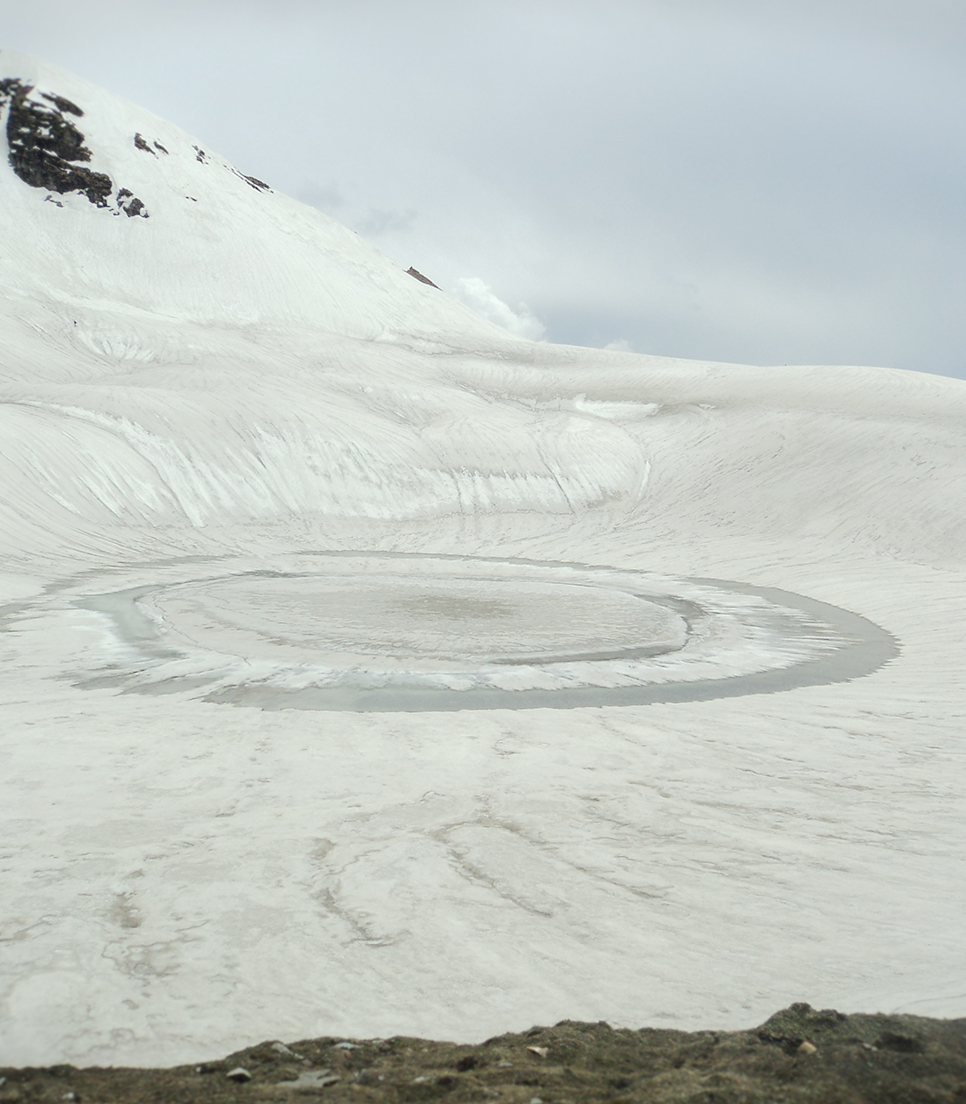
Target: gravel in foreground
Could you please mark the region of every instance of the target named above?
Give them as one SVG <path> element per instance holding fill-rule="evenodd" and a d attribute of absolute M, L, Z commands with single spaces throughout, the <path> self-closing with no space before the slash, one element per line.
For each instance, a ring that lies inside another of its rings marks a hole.
<path fill-rule="evenodd" d="M 381 1040 L 312 1039 L 294 1043 L 266 1042 L 213 1062 L 169 1069 L 79 1068 L 64 1065 L 40 1069 L 0 1069 L 0 1104 L 56 1101 L 89 1104 L 171 1104 L 316 1100 L 321 1104 L 442 1101 L 503 1101 L 509 1104 L 581 1104 L 587 1102 L 678 1104 L 966 1104 L 966 1020 L 937 1020 L 912 1016 L 848 1015 L 795 1003 L 754 1030 L 735 1032 L 612 1029 L 609 1025 L 566 1022 L 499 1036 L 474 1046 L 403 1037 Z"/>

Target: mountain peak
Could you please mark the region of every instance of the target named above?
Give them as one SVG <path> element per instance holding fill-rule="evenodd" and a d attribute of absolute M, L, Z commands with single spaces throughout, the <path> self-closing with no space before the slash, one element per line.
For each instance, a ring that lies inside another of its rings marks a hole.
<path fill-rule="evenodd" d="M 357 338 L 450 334 L 459 342 L 468 332 L 506 339 L 505 335 L 456 302 L 421 285 L 357 235 L 316 210 L 273 191 L 262 179 L 244 172 L 177 127 L 84 80 L 25 55 L 0 50 L 0 133 L 7 139 L 8 157 L 0 160 L 0 200 L 8 216 L 0 227 L 0 283 L 36 298 L 118 305 L 187 320 L 247 325 L 253 322 L 296 323 Z"/>

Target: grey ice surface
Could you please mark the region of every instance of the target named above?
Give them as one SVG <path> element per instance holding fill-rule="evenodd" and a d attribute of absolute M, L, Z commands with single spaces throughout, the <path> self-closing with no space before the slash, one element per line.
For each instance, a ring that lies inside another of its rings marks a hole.
<path fill-rule="evenodd" d="M 771 647 L 800 644 L 818 624 L 823 628 L 823 648 L 808 649 L 791 660 L 767 654 L 760 658 L 763 669 L 714 677 L 697 677 L 683 668 L 658 682 L 646 665 L 640 669 L 638 685 L 560 685 L 550 689 L 518 689 L 473 685 L 458 689 L 425 685 L 424 673 L 353 671 L 339 684 L 290 686 L 264 678 L 216 688 L 204 695 L 205 701 L 279 709 L 374 712 L 394 712 L 630 706 L 661 702 L 690 701 L 767 693 L 852 680 L 873 672 L 898 654 L 898 644 L 892 635 L 869 620 L 833 605 L 780 589 L 707 578 L 678 579 L 679 590 L 699 590 L 705 601 L 657 591 L 653 585 L 629 575 L 622 592 L 634 601 L 671 610 L 685 625 L 680 642 L 644 638 L 621 642 L 621 646 L 566 654 L 552 647 L 543 655 L 473 657 L 483 666 L 519 665 L 553 671 L 588 663 L 594 668 L 686 651 L 697 622 L 715 618 L 707 597 L 740 595 L 759 600 L 739 615 L 772 635 Z M 487 581 L 504 596 L 513 589 L 513 571 L 579 571 L 587 594 L 614 595 L 614 586 L 593 588 L 586 579 L 607 578 L 607 570 L 589 565 L 381 553 L 355 556 L 367 562 L 396 561 L 422 568 L 417 577 L 426 594 L 415 611 L 432 624 L 449 614 L 464 635 L 475 633 L 481 620 L 509 611 L 495 600 L 452 598 L 453 579 L 432 572 L 432 566 L 449 560 L 472 568 L 474 584 L 488 594 Z M 107 615 L 119 640 L 135 651 L 141 662 L 139 670 L 182 657 L 141 605 L 144 599 L 180 588 L 157 583 L 76 599 L 75 606 Z M 151 681 L 138 681 L 130 671 L 93 676 L 85 683 L 155 694 L 194 690 L 216 680 L 217 675 L 182 674 Z M 256 584 L 273 580 L 291 580 L 305 588 L 318 581 L 318 573 L 258 572 L 203 578 L 190 585 L 211 591 L 226 583 Z M 391 622 L 393 583 L 411 584 L 411 575 L 398 580 L 383 580 L 373 617 Z M 349 618 L 359 581 L 342 579 L 345 618 Z M 301 625 L 298 612 L 282 630 L 293 636 Z M 503 573 L 499 581 L 478 577 L 486 567 Z M 371 640 L 361 639 L 341 647 L 362 646 L 372 650 Z M 553 600 L 554 587 L 539 596 L 543 605 Z M 802 621 L 789 616 L 789 610 L 805 615 Z"/>

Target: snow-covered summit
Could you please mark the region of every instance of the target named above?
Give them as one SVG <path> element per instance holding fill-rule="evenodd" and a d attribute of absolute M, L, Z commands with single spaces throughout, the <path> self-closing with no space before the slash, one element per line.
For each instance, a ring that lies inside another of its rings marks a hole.
<path fill-rule="evenodd" d="M 493 328 L 441 293 L 413 279 L 352 232 L 317 211 L 272 190 L 265 182 L 243 172 L 178 128 L 84 80 L 25 55 L 0 50 L 0 125 L 5 131 L 9 153 L 0 164 L 0 199 L 6 216 L 0 226 L 0 277 L 5 285 L 61 298 L 99 300 L 210 323 L 301 323 L 340 334 L 373 338 L 395 334 L 493 332 Z"/>

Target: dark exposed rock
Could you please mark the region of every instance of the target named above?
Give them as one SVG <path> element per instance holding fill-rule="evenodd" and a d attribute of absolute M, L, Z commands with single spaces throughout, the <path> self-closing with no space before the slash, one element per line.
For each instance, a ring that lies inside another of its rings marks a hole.
<path fill-rule="evenodd" d="M 83 110 L 65 97 L 45 92 L 33 97 L 34 88 L 17 78 L 0 79 L 0 109 L 9 103 L 6 131 L 9 150 L 9 162 L 18 177 L 30 186 L 59 194 L 77 192 L 86 196 L 91 203 L 99 207 L 107 207 L 114 187 L 110 176 L 87 167 L 93 154 L 85 144 L 85 136 L 64 114 L 84 116 Z M 126 214 L 147 217 L 142 201 L 133 197 L 129 191 L 122 189 L 130 199 L 122 208 Z"/>
<path fill-rule="evenodd" d="M 407 271 L 407 273 L 419 281 L 423 283 L 438 289 L 438 286 L 431 280 L 413 267 L 410 267 Z"/>
<path fill-rule="evenodd" d="M 140 199 L 133 196 L 133 193 L 128 189 L 120 189 L 117 194 L 117 202 L 119 210 L 123 210 L 128 217 L 140 216 L 145 218 L 149 217 L 144 205 Z"/>
<path fill-rule="evenodd" d="M 266 191 L 271 192 L 270 186 L 264 182 L 253 176 L 249 176 L 242 173 L 236 168 L 229 166 L 231 172 L 250 186 L 257 191 L 261 192 Z"/>
<path fill-rule="evenodd" d="M 137 149 L 150 153 L 153 156 L 157 156 L 156 152 L 151 148 L 141 134 L 137 132 L 134 137 L 134 144 Z"/>
<path fill-rule="evenodd" d="M 346 1042 L 329 1036 L 286 1046 L 275 1041 L 247 1048 L 219 1061 L 170 1069 L 76 1068 L 0 1069 L 10 1101 L 64 1099 L 66 1089 L 83 1099 L 125 1104 L 180 1104 L 184 1102 L 293 1101 L 310 1092 L 316 1099 L 391 1104 L 445 1099 L 458 1104 L 497 1098 L 520 1104 L 535 1100 L 576 1104 L 962 1104 L 966 1101 L 966 1020 L 944 1021 L 911 1016 L 849 1015 L 797 1004 L 776 1014 L 755 1030 L 730 1032 L 614 1029 L 606 1024 L 568 1021 L 518 1034 L 500 1035 L 474 1047 L 407 1037 Z"/>
<path fill-rule="evenodd" d="M 43 148 L 67 160 L 74 161 L 90 161 L 91 153 L 84 145 L 84 136 L 74 125 L 64 118 L 60 110 L 28 99 L 34 87 L 23 84 L 18 78 L 8 78 L 0 82 L 0 107 L 11 101 L 7 125 L 8 140 L 24 147 L 32 137 Z"/>
<path fill-rule="evenodd" d="M 156 139 L 153 143 L 154 147 L 159 150 L 164 154 L 168 154 L 169 151 L 159 142 Z"/>
<path fill-rule="evenodd" d="M 196 145 L 192 147 L 196 150 L 196 160 L 202 164 L 206 163 L 207 159 L 207 155 L 204 150 Z"/>
<path fill-rule="evenodd" d="M 41 95 L 56 106 L 61 113 L 66 112 L 82 117 L 84 114 L 83 110 L 67 98 L 55 94 L 47 93 L 42 93 Z"/>
<path fill-rule="evenodd" d="M 50 107 L 29 97 L 34 88 L 19 81 L 6 81 L 4 90 L 10 97 L 7 131 L 10 164 L 20 178 L 31 186 L 62 194 L 75 191 L 86 195 L 90 202 L 104 207 L 114 187 L 110 177 L 76 163 L 91 161 L 91 152 L 84 144 L 84 135 L 68 120 L 54 101 Z"/>

